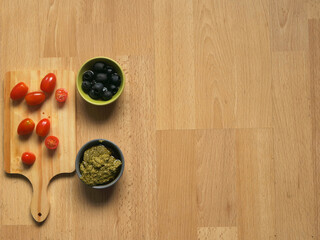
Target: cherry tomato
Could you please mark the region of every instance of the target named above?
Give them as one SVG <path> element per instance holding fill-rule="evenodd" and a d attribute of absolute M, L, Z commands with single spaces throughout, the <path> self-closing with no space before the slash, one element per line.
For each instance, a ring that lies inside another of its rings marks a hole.
<path fill-rule="evenodd" d="M 18 126 L 17 133 L 20 135 L 26 135 L 32 133 L 33 130 L 35 126 L 35 124 L 32 119 L 28 118 L 27 118 L 23 120 L 22 120 Z"/>
<path fill-rule="evenodd" d="M 55 74 L 51 73 L 49 73 L 42 79 L 40 89 L 45 92 L 50 93 L 52 93 L 54 90 L 56 83 L 56 78 Z"/>
<path fill-rule="evenodd" d="M 28 165 L 32 165 L 35 161 L 36 160 L 36 156 L 33 153 L 29 152 L 25 152 L 23 153 L 21 158 L 23 163 Z"/>
<path fill-rule="evenodd" d="M 55 149 L 57 148 L 59 143 L 59 139 L 57 137 L 53 136 L 48 136 L 45 140 L 45 144 L 48 149 Z"/>
<path fill-rule="evenodd" d="M 10 96 L 10 97 L 12 100 L 16 100 L 24 98 L 28 91 L 28 86 L 23 82 L 19 82 L 21 83 L 16 84 L 11 91 Z"/>
<path fill-rule="evenodd" d="M 41 104 L 45 99 L 46 98 L 44 93 L 42 92 L 30 92 L 32 93 L 28 93 L 25 97 L 25 99 L 28 105 L 32 105 L 30 106 Z"/>
<path fill-rule="evenodd" d="M 49 119 L 43 118 L 45 119 L 40 120 L 36 127 L 36 131 L 37 135 L 42 136 L 40 137 L 44 137 L 49 133 L 50 127 L 50 123 Z"/>
<path fill-rule="evenodd" d="M 68 96 L 68 91 L 66 89 L 60 88 L 61 89 L 57 89 L 55 93 L 55 97 L 57 101 L 62 103 L 65 102 Z"/>

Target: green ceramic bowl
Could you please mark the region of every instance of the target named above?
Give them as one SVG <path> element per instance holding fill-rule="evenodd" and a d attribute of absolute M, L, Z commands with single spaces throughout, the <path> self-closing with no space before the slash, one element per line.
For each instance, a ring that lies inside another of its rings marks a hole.
<path fill-rule="evenodd" d="M 83 64 L 78 73 L 77 78 L 77 88 L 79 93 L 84 100 L 94 105 L 98 105 L 100 106 L 109 104 L 117 100 L 123 91 L 125 83 L 125 76 L 123 71 L 118 63 L 114 60 L 110 58 L 104 57 L 96 57 L 90 59 Z M 114 68 L 121 78 L 121 84 L 119 87 L 118 91 L 111 99 L 107 101 L 99 100 L 95 100 L 89 97 L 90 96 L 83 91 L 81 86 L 82 82 L 82 76 L 85 71 L 90 69 L 93 67 L 94 63 L 99 61 L 101 61 L 111 66 Z"/>

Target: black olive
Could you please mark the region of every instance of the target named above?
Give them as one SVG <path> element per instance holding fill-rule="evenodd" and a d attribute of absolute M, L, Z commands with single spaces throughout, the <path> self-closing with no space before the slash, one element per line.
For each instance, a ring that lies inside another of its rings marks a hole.
<path fill-rule="evenodd" d="M 99 99 L 99 92 L 98 94 L 95 90 L 91 89 L 89 92 L 89 95 L 91 98 L 96 100 Z"/>
<path fill-rule="evenodd" d="M 88 70 L 84 72 L 82 77 L 83 79 L 83 81 L 92 81 L 94 78 L 94 72 L 90 70 Z"/>
<path fill-rule="evenodd" d="M 113 95 L 117 93 L 118 89 L 115 85 L 111 85 L 110 84 L 109 89 L 113 94 Z"/>
<path fill-rule="evenodd" d="M 102 93 L 102 99 L 106 101 L 112 98 L 113 94 L 109 91 L 106 91 Z"/>
<path fill-rule="evenodd" d="M 105 73 L 98 73 L 95 78 L 96 81 L 98 82 L 107 83 L 107 74 Z"/>
<path fill-rule="evenodd" d="M 100 95 L 101 94 L 104 87 L 104 85 L 103 84 L 98 82 L 97 84 L 96 82 L 96 84 L 92 86 L 92 89 L 98 93 Z"/>
<path fill-rule="evenodd" d="M 114 72 L 113 68 L 111 66 L 107 66 L 106 72 L 107 74 L 108 81 L 112 80 L 111 79 L 111 77 Z"/>
<path fill-rule="evenodd" d="M 88 81 L 83 81 L 82 84 L 82 88 L 85 93 L 88 93 L 90 91 L 91 87 L 91 83 Z"/>
<path fill-rule="evenodd" d="M 106 66 L 106 71 L 108 74 L 112 74 L 114 71 L 113 67 L 109 65 Z"/>
<path fill-rule="evenodd" d="M 106 64 L 102 62 L 96 62 L 93 66 L 93 71 L 98 72 L 102 72 L 106 71 Z"/>
<path fill-rule="evenodd" d="M 102 92 L 104 92 L 108 91 L 108 88 L 106 87 L 105 86 L 102 90 Z"/>
<path fill-rule="evenodd" d="M 111 77 L 111 83 L 117 86 L 119 86 L 121 84 L 121 80 L 119 75 L 117 73 L 113 73 Z"/>

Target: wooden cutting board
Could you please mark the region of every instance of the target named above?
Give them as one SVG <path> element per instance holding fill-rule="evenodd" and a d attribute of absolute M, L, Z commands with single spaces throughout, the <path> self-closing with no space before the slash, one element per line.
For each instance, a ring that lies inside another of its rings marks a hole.
<path fill-rule="evenodd" d="M 53 177 L 61 173 L 69 173 L 75 170 L 76 145 L 75 104 L 75 76 L 73 72 L 59 70 L 53 71 L 48 70 L 46 71 L 15 71 L 7 73 L 4 84 L 4 167 L 6 172 L 12 174 L 20 174 L 24 176 L 31 182 L 33 189 L 33 194 L 31 202 L 31 213 L 33 217 L 37 222 L 41 222 L 45 220 L 49 213 L 50 207 L 47 192 L 47 188 L 50 181 Z M 12 88 L 19 82 L 25 82 L 29 87 L 29 92 L 40 90 L 40 83 L 43 77 L 50 72 L 55 73 L 57 78 L 56 88 L 63 88 L 67 89 L 69 93 L 67 101 L 63 104 L 59 104 L 55 99 L 54 93 L 47 97 L 46 101 L 41 106 L 28 106 L 25 101 L 15 102 L 10 99 L 10 93 Z M 51 128 L 48 136 L 53 135 L 59 137 L 59 147 L 55 150 L 49 150 L 45 147 L 44 138 L 40 138 L 34 131 L 29 137 L 22 137 L 17 134 L 17 128 L 20 122 L 27 117 L 31 118 L 36 124 L 43 118 L 49 118 L 51 123 Z M 22 152 L 31 151 L 36 155 L 36 162 L 30 167 L 24 165 L 21 160 Z"/>

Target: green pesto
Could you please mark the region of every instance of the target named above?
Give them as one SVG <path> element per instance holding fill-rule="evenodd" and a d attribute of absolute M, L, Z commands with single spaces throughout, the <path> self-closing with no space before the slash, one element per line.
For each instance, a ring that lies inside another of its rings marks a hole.
<path fill-rule="evenodd" d="M 90 148 L 84 152 L 83 160 L 80 165 L 81 178 L 86 184 L 91 185 L 98 185 L 105 184 L 112 181 L 116 178 L 119 173 L 122 163 L 121 161 L 112 156 L 110 151 L 106 147 L 102 145 L 98 145 Z"/>

